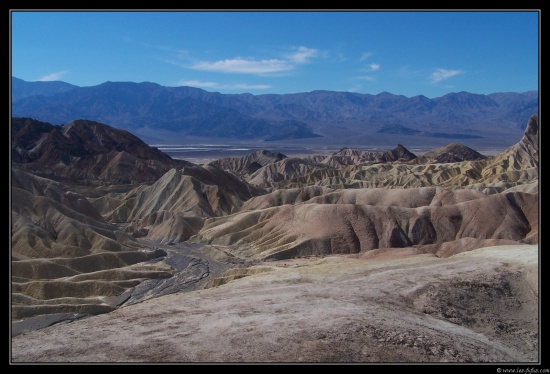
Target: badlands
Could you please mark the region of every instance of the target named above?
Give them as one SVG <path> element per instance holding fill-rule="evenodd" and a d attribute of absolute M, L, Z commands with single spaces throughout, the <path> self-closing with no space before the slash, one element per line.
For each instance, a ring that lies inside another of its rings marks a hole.
<path fill-rule="evenodd" d="M 263 150 L 244 157 L 221 159 L 202 165 L 172 159 L 124 131 L 84 119 L 60 127 L 20 117 L 12 120 L 11 223 L 11 363 L 259 363 L 540 363 L 539 241 L 539 119 L 532 115 L 518 144 L 489 157 L 454 142 L 418 157 L 401 145 L 387 152 L 369 152 L 344 148 L 333 155 L 293 158 Z"/>

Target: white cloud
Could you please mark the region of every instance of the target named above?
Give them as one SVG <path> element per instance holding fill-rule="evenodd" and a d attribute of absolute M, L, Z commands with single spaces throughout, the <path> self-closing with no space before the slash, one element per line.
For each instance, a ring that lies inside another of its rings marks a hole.
<path fill-rule="evenodd" d="M 185 80 L 177 83 L 177 85 L 182 86 L 202 87 L 215 87 L 219 85 L 218 83 L 212 82 L 207 82 L 196 80 Z"/>
<path fill-rule="evenodd" d="M 459 74 L 463 73 L 463 71 L 458 70 L 454 70 L 442 69 L 440 68 L 431 73 L 430 80 L 435 83 L 448 79 Z"/>
<path fill-rule="evenodd" d="M 371 52 L 365 52 L 361 54 L 360 61 L 363 61 L 367 59 L 374 54 Z"/>
<path fill-rule="evenodd" d="M 55 72 L 44 76 L 38 79 L 38 81 L 55 81 L 60 80 L 61 77 L 67 73 L 67 71 L 58 71 L 60 72 Z"/>
<path fill-rule="evenodd" d="M 264 59 L 259 60 L 252 58 L 235 57 L 235 58 L 213 61 L 200 61 L 184 67 L 197 70 L 225 73 L 247 74 L 260 75 L 288 72 L 295 69 L 300 65 L 308 64 L 315 58 L 322 57 L 326 57 L 326 53 L 313 48 L 302 46 L 298 47 L 293 47 L 291 53 L 282 56 L 282 58 Z M 182 66 L 178 61 L 165 61 L 170 63 Z"/>
<path fill-rule="evenodd" d="M 309 63 L 311 59 L 316 58 L 320 54 L 319 50 L 302 46 L 295 48 L 296 52 L 286 56 L 288 59 L 290 61 L 297 64 L 302 64 Z"/>
<path fill-rule="evenodd" d="M 380 64 L 374 63 L 372 63 L 367 66 L 369 67 L 362 68 L 361 71 L 369 73 L 372 72 L 376 71 L 380 69 Z"/>
<path fill-rule="evenodd" d="M 280 72 L 291 70 L 295 67 L 287 61 L 277 59 L 261 60 L 249 60 L 238 57 L 233 59 L 229 59 L 212 62 L 203 61 L 190 66 L 192 69 L 225 73 L 256 74 L 264 74 Z"/>

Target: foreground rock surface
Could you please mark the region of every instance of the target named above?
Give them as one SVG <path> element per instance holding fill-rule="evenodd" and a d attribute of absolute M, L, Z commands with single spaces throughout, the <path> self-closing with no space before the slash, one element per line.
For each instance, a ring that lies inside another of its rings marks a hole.
<path fill-rule="evenodd" d="M 413 248 L 388 251 L 379 256 L 361 254 L 263 263 L 262 270 L 212 288 L 164 296 L 120 308 L 113 312 L 23 333 L 12 338 L 12 362 L 249 362 L 538 362 L 538 247 L 533 245 L 488 246 L 442 259 L 430 254 L 416 254 Z"/>

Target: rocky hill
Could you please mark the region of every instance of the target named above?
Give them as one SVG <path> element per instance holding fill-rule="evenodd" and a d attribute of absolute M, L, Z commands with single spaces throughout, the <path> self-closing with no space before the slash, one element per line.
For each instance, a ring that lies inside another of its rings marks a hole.
<path fill-rule="evenodd" d="M 417 163 L 448 163 L 466 161 L 470 161 L 486 159 L 487 157 L 468 147 L 457 143 L 453 143 L 442 147 L 429 151 L 416 160 Z"/>
<path fill-rule="evenodd" d="M 57 126 L 27 118 L 13 118 L 11 129 L 11 157 L 13 166 L 32 173 L 52 178 L 97 180 L 114 183 L 145 182 L 156 180 L 171 168 L 188 166 L 193 164 L 182 160 L 174 160 L 157 149 L 149 146 L 129 132 L 88 120 L 77 120 L 62 126 Z"/>
<path fill-rule="evenodd" d="M 252 174 L 262 167 L 282 160 L 288 156 L 280 153 L 274 153 L 267 150 L 261 150 L 248 155 L 244 157 L 232 157 L 219 159 L 210 163 L 211 165 L 215 165 L 223 169 L 241 176 L 248 176 Z"/>

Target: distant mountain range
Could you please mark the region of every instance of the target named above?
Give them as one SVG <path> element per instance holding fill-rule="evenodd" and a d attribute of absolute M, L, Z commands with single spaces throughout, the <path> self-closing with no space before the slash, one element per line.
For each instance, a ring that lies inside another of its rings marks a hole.
<path fill-rule="evenodd" d="M 487 95 L 459 92 L 432 99 L 423 96 L 407 97 L 384 92 L 376 95 L 346 92 L 322 91 L 279 95 L 223 94 L 190 87 L 166 87 L 153 83 L 109 82 L 89 87 L 77 87 L 64 82 L 27 82 L 12 76 L 12 117 L 28 117 L 54 124 L 63 124 L 80 119 L 96 121 L 136 133 L 144 129 L 174 133 L 185 136 L 237 139 L 257 139 L 267 141 L 278 141 L 295 139 L 338 138 L 391 134 L 431 138 L 467 139 L 494 136 L 500 132 L 521 133 L 528 118 L 539 111 L 538 91 L 497 93 Z"/>

